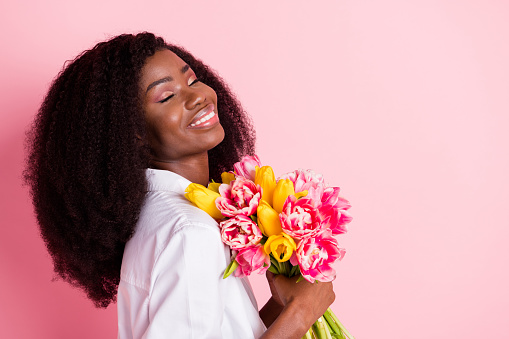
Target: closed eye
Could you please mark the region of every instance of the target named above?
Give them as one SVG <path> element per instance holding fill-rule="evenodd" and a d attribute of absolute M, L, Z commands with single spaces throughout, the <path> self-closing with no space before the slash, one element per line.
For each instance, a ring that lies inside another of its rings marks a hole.
<path fill-rule="evenodd" d="M 165 102 L 174 96 L 174 94 L 171 94 L 171 95 L 159 101 L 159 103 L 163 103 Z"/>
<path fill-rule="evenodd" d="M 195 79 L 188 85 L 191 86 L 201 81 L 197 78 Z"/>

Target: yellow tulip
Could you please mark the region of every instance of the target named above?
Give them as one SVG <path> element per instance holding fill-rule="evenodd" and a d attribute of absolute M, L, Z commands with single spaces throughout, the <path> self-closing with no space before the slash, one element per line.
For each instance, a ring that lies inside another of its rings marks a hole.
<path fill-rule="evenodd" d="M 235 175 L 233 173 L 227 172 L 223 172 L 221 175 L 222 182 L 225 184 L 230 184 L 231 181 L 235 180 Z"/>
<path fill-rule="evenodd" d="M 273 198 L 273 206 L 278 214 L 282 211 L 284 204 L 286 200 L 289 195 L 295 195 L 294 187 L 293 182 L 289 179 L 280 179 L 277 183 L 274 191 Z"/>
<path fill-rule="evenodd" d="M 257 217 L 258 225 L 263 234 L 269 237 L 273 235 L 281 234 L 282 230 L 281 224 L 279 219 L 279 215 L 266 201 L 262 199 L 259 204 L 257 210 Z"/>
<path fill-rule="evenodd" d="M 268 254 L 272 253 L 275 259 L 280 262 L 284 262 L 290 259 L 291 255 L 296 249 L 296 244 L 292 237 L 283 232 L 278 235 L 273 235 L 269 237 L 264 245 L 264 251 Z"/>
<path fill-rule="evenodd" d="M 222 183 L 211 182 L 210 184 L 209 182 L 208 189 L 209 189 L 217 193 L 219 193 L 219 187 L 221 184 Z"/>
<path fill-rule="evenodd" d="M 224 217 L 215 205 L 215 201 L 220 195 L 216 192 L 207 188 L 202 185 L 194 183 L 192 183 L 185 189 L 185 197 L 199 208 L 206 212 L 215 219 L 220 219 L 224 218 Z"/>
<path fill-rule="evenodd" d="M 268 204 L 272 206 L 273 200 L 274 191 L 276 187 L 276 183 L 275 176 L 273 170 L 270 166 L 264 166 L 260 168 L 256 167 L 255 184 L 260 185 L 262 189 L 262 195 L 261 199 L 265 200 Z"/>

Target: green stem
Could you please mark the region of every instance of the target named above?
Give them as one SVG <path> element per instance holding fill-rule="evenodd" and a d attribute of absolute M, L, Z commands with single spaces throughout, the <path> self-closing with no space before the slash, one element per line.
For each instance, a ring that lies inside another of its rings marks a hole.
<path fill-rule="evenodd" d="M 326 324 L 329 331 L 329 333 L 335 333 L 335 332 L 329 323 L 329 322 L 325 316 L 325 313 L 324 316 L 323 316 L 325 324 Z"/>
<path fill-rule="evenodd" d="M 313 333 L 317 339 L 324 339 L 320 336 L 319 331 L 319 330 L 316 324 L 316 323 L 312 325 L 312 329 Z"/>
<path fill-rule="evenodd" d="M 290 276 L 289 273 L 289 268 L 288 263 L 289 265 L 288 261 L 284 262 L 281 263 L 283 267 L 284 273 L 284 275 L 288 277 Z"/>
<path fill-rule="evenodd" d="M 284 276 L 288 276 L 286 268 L 286 263 L 284 262 L 280 262 L 279 264 L 281 268 L 281 271 Z"/>
<path fill-rule="evenodd" d="M 318 339 L 328 339 L 326 333 L 326 331 L 325 324 L 320 320 L 324 318 L 320 317 L 313 325 L 314 329 L 315 327 L 315 332 L 317 336 Z"/>
<path fill-rule="evenodd" d="M 326 336 L 327 339 L 332 339 L 330 327 L 329 327 L 327 322 L 323 316 L 319 319 L 321 319 L 323 324 L 324 324 L 324 329 Z"/>
<path fill-rule="evenodd" d="M 270 254 L 271 267 L 270 271 L 276 274 L 281 274 L 280 266 L 279 265 L 276 259 L 271 255 Z"/>
<path fill-rule="evenodd" d="M 306 333 L 302 339 L 313 339 L 312 331 L 311 327 Z"/>
<path fill-rule="evenodd" d="M 327 310 L 333 319 L 334 321 L 345 335 L 350 339 L 355 339 L 346 329 L 341 323 L 334 313 L 332 311 L 329 307 L 328 310 Z"/>
<path fill-rule="evenodd" d="M 327 321 L 328 325 L 332 328 L 332 332 L 336 334 L 340 334 L 341 332 L 340 328 L 338 326 L 330 314 L 331 312 L 330 308 L 325 312 L 324 317 Z"/>
<path fill-rule="evenodd" d="M 276 259 L 276 263 L 278 267 L 279 272 L 284 275 L 284 270 L 280 262 Z"/>

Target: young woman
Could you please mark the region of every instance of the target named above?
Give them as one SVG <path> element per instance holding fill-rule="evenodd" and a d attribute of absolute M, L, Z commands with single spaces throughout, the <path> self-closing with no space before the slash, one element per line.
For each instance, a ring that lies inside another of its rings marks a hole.
<path fill-rule="evenodd" d="M 122 35 L 98 44 L 69 63 L 54 81 L 36 117 L 30 137 L 30 150 L 25 177 L 30 186 L 41 234 L 53 259 L 55 270 L 63 279 L 83 289 L 96 306 L 105 307 L 118 300 L 119 338 L 300 338 L 334 300 L 333 284 L 300 282 L 280 276 L 267 275 L 272 296 L 259 313 L 248 280 L 231 276 L 223 281 L 222 274 L 230 259 L 229 251 L 221 241 L 217 222 L 185 199 L 184 190 L 191 181 L 205 185 L 212 179 L 219 181 L 221 172 L 228 170 L 244 155 L 254 153 L 254 131 L 246 114 L 220 77 L 182 48 L 168 44 L 148 32 L 135 35 Z"/>

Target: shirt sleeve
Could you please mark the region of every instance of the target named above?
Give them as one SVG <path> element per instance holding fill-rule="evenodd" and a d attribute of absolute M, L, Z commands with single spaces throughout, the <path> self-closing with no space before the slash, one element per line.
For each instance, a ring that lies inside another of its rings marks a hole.
<path fill-rule="evenodd" d="M 172 236 L 167 245 L 156 260 L 152 274 L 152 287 L 149 298 L 148 313 L 150 323 L 143 338 L 147 339 L 172 338 L 191 338 L 195 339 L 208 338 L 222 338 L 221 326 L 223 321 L 224 307 L 224 292 L 221 284 L 223 272 L 227 265 L 227 260 L 224 246 L 221 240 L 219 230 L 213 228 L 208 225 L 191 224 L 183 227 Z"/>

